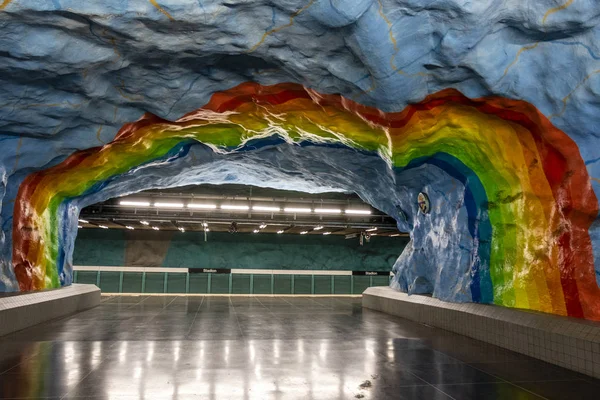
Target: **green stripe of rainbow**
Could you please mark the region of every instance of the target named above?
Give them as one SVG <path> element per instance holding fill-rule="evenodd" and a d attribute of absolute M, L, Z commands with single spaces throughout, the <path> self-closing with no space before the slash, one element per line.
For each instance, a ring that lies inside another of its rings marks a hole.
<path fill-rule="evenodd" d="M 600 292 L 595 279 L 592 248 L 588 230 L 598 212 L 598 203 L 576 144 L 563 132 L 556 128 L 533 106 L 525 102 L 494 97 L 471 100 L 451 88 L 430 96 L 421 103 L 409 106 L 401 112 L 389 113 L 363 106 L 337 95 L 324 95 L 295 84 L 264 86 L 254 83 L 246 83 L 225 92 L 215 94 L 206 106 L 172 123 L 149 115 L 122 128 L 113 141 L 102 147 L 76 152 L 59 165 L 28 176 L 21 186 L 16 204 L 13 237 L 13 265 L 22 291 L 59 286 L 60 230 L 64 223 L 59 209 L 65 201 L 83 194 L 95 185 L 149 161 L 162 158 L 183 142 L 196 141 L 210 145 L 219 151 L 232 151 L 248 140 L 279 133 L 294 141 L 306 140 L 327 143 L 340 143 L 354 148 L 378 152 L 398 168 L 407 166 L 412 160 L 446 154 L 459 161 L 477 176 L 484 188 L 489 203 L 480 205 L 487 209 L 493 233 L 488 266 L 493 286 L 493 299 L 496 304 L 600 320 Z"/>

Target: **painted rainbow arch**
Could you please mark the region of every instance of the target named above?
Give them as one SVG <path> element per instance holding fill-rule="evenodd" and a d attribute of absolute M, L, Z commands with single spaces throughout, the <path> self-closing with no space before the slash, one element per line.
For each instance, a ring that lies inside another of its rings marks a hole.
<path fill-rule="evenodd" d="M 70 225 L 63 208 L 69 200 L 97 190 L 108 180 L 146 163 L 173 155 L 184 146 L 201 142 L 223 152 L 239 150 L 247 141 L 279 135 L 293 142 L 309 141 L 324 144 L 335 143 L 365 151 L 377 152 L 395 168 L 402 170 L 425 164 L 434 164 L 465 184 L 465 205 L 468 212 L 470 233 L 477 244 L 477 253 L 471 266 L 473 301 L 530 309 L 564 315 L 600 320 L 600 290 L 596 283 L 592 246 L 588 231 L 598 212 L 598 203 L 576 144 L 529 103 L 497 97 L 470 99 L 453 89 L 444 90 L 398 112 L 388 113 L 358 104 L 338 95 L 324 95 L 296 84 L 263 85 L 246 83 L 230 90 L 214 94 L 208 104 L 172 123 L 148 114 L 136 122 L 125 125 L 112 142 L 104 146 L 76 152 L 59 165 L 30 175 L 21 185 L 15 207 L 13 231 L 13 265 L 21 290 L 36 290 L 68 284 L 60 276 L 65 266 L 64 241 Z"/>

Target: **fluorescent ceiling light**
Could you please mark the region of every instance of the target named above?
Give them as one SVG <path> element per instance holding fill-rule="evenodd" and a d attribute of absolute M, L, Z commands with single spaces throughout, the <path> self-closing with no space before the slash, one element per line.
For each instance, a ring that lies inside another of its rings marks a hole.
<path fill-rule="evenodd" d="M 283 234 L 284 232 L 284 230 L 281 230 L 277 231 L 277 234 Z"/>
<path fill-rule="evenodd" d="M 150 222 L 143 220 L 139 222 L 143 225 L 147 225 L 146 226 L 150 224 L 148 223 Z"/>
<path fill-rule="evenodd" d="M 315 225 L 314 230 L 319 231 L 317 230 L 322 230 L 324 227 L 321 225 L 317 225 L 319 226 L 316 226 Z"/>
<path fill-rule="evenodd" d="M 366 232 L 372 232 L 377 230 L 377 227 L 373 228 L 371 228 L 366 230 Z"/>
<path fill-rule="evenodd" d="M 390 235 L 390 237 L 397 237 L 401 235 L 399 234 L 394 234 Z"/>
<path fill-rule="evenodd" d="M 149 207 L 150 205 L 150 203 L 149 202 L 139 201 L 135 201 L 123 200 L 125 201 L 120 201 L 119 205 L 130 206 Z"/>
<path fill-rule="evenodd" d="M 237 210 L 242 211 L 249 210 L 249 206 L 245 205 L 221 205 L 221 209 L 230 210 Z"/>
<path fill-rule="evenodd" d="M 304 235 L 308 233 L 308 231 L 303 231 L 299 233 L 302 235 Z"/>
<path fill-rule="evenodd" d="M 155 202 L 154 205 L 155 207 L 162 208 L 183 208 L 185 204 L 181 203 L 161 202 Z"/>
<path fill-rule="evenodd" d="M 267 226 L 267 224 L 264 224 L 264 223 L 260 225 L 259 228 L 262 229 L 266 228 Z"/>
<path fill-rule="evenodd" d="M 341 213 L 341 209 L 320 208 L 319 208 L 315 208 L 315 213 L 326 214 L 337 214 Z"/>
<path fill-rule="evenodd" d="M 293 213 L 309 213 L 313 211 L 309 208 L 304 208 L 290 207 L 286 207 L 288 208 L 284 208 L 285 213 L 286 212 Z"/>
<path fill-rule="evenodd" d="M 208 204 L 192 203 L 188 203 L 187 206 L 188 208 L 199 209 L 216 209 L 218 205 L 214 204 Z"/>
<path fill-rule="evenodd" d="M 346 209 L 345 212 L 346 214 L 363 215 L 370 215 L 372 211 L 368 210 L 362 210 L 350 209 Z"/>
<path fill-rule="evenodd" d="M 159 227 L 153 226 L 152 229 L 158 231 L 159 229 Z"/>
<path fill-rule="evenodd" d="M 333 232 L 323 232 L 323 235 L 329 235 Z"/>
<path fill-rule="evenodd" d="M 130 226 L 126 226 L 126 229 L 132 230 L 136 229 L 134 227 Z"/>
<path fill-rule="evenodd" d="M 278 207 L 266 206 L 254 206 L 251 208 L 255 211 L 263 211 L 274 212 L 278 212 L 282 210 Z"/>
<path fill-rule="evenodd" d="M 178 227 L 178 230 L 182 231 L 180 232 L 185 232 L 185 229 L 182 227 Z"/>
<path fill-rule="evenodd" d="M 78 222 L 83 223 L 89 223 L 89 221 L 82 219 L 78 219 Z"/>
<path fill-rule="evenodd" d="M 257 229 L 253 230 L 253 233 L 259 233 L 259 231 L 260 230 Z"/>
<path fill-rule="evenodd" d="M 80 225 L 79 226 L 78 224 L 78 229 L 80 229 L 84 227 Z"/>
<path fill-rule="evenodd" d="M 104 225 L 97 225 L 101 228 L 104 229 L 108 229 L 108 227 Z"/>

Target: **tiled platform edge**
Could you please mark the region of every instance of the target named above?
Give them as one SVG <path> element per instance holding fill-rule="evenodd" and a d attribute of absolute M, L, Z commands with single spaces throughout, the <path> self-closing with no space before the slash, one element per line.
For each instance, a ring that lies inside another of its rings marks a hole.
<path fill-rule="evenodd" d="M 600 378 L 600 323 L 534 312 L 511 309 L 489 305 L 466 303 L 459 304 L 444 302 L 430 297 L 401 293 L 388 287 L 369 287 L 363 293 L 363 307 L 383 312 L 467 336 L 598 378 Z"/>
<path fill-rule="evenodd" d="M 46 321 L 64 316 L 99 305 L 101 300 L 101 293 L 99 288 L 94 285 L 86 284 L 75 284 L 59 289 L 19 294 L 0 298 L 0 336 L 8 334 Z"/>

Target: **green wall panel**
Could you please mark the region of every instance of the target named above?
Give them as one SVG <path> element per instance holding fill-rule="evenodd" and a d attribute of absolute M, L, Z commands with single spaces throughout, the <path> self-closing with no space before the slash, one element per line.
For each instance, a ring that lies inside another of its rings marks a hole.
<path fill-rule="evenodd" d="M 96 284 L 97 282 L 97 272 L 87 271 L 76 271 L 77 273 L 77 279 L 76 283 L 89 284 Z"/>
<path fill-rule="evenodd" d="M 100 288 L 102 292 L 107 293 L 119 293 L 120 272 L 105 272 L 107 271 L 101 273 L 100 278 Z"/>
<path fill-rule="evenodd" d="M 142 293 L 142 272 L 123 272 L 123 280 L 122 293 Z"/>
<path fill-rule="evenodd" d="M 225 294 L 229 293 L 229 280 L 230 274 L 211 274 L 212 277 L 211 282 L 211 293 L 218 294 Z"/>
<path fill-rule="evenodd" d="M 354 289 L 353 293 L 356 294 L 360 294 L 370 286 L 370 278 L 372 277 L 366 276 L 354 276 Z"/>
<path fill-rule="evenodd" d="M 373 276 L 373 285 L 371 286 L 387 286 L 389 285 L 390 277 L 391 276 Z"/>
<path fill-rule="evenodd" d="M 331 283 L 332 279 L 331 276 L 314 276 L 314 294 L 331 294 Z"/>
<path fill-rule="evenodd" d="M 255 294 L 271 294 L 271 275 L 256 274 L 258 275 L 254 275 L 254 282 L 253 289 Z"/>
<path fill-rule="evenodd" d="M 251 275 L 247 274 L 233 274 L 232 277 L 232 294 L 250 294 L 251 284 Z"/>
<path fill-rule="evenodd" d="M 190 273 L 189 293 L 207 293 L 208 279 L 208 274 Z"/>
<path fill-rule="evenodd" d="M 351 294 L 351 276 L 334 276 L 334 294 Z"/>
<path fill-rule="evenodd" d="M 311 276 L 309 275 L 295 275 L 294 280 L 294 294 L 311 294 L 311 287 L 312 283 Z"/>
<path fill-rule="evenodd" d="M 164 279 L 165 273 L 152 273 L 146 272 L 145 287 L 144 293 L 164 293 Z"/>
<path fill-rule="evenodd" d="M 274 291 L 273 289 L 274 294 L 292 294 L 292 275 L 274 275 Z"/>
<path fill-rule="evenodd" d="M 168 273 L 167 288 L 167 293 L 186 293 L 186 279 L 187 273 Z"/>

